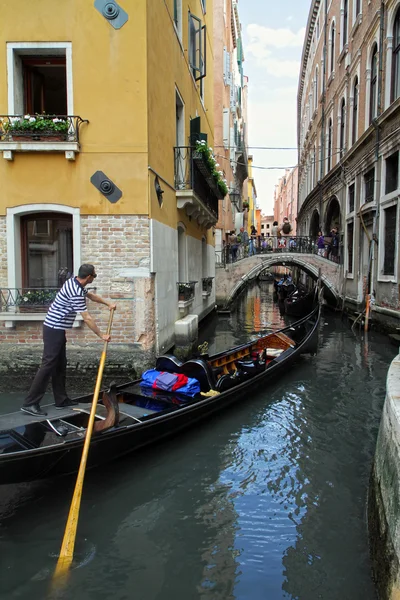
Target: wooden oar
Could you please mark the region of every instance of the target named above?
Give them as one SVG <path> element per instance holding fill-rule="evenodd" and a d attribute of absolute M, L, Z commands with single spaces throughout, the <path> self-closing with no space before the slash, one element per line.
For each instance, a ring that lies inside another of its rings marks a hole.
<path fill-rule="evenodd" d="M 71 504 L 60 553 L 55 572 L 54 578 L 65 576 L 71 565 L 73 558 L 76 534 L 84 479 L 89 448 L 94 424 L 97 405 L 102 379 L 106 357 L 108 342 L 105 341 L 101 357 L 88 425 L 77 479 Z M 110 314 L 107 331 L 107 335 L 110 335 L 114 312 L 115 309 L 111 309 Z"/>

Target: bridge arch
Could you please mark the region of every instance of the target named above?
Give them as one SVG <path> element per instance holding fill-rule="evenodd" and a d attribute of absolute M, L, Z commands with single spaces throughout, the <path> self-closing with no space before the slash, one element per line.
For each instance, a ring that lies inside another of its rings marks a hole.
<path fill-rule="evenodd" d="M 320 269 L 321 275 L 322 285 L 328 290 L 337 304 L 341 297 L 340 280 L 340 265 L 330 262 L 323 258 L 313 254 L 297 254 L 286 252 L 264 257 L 259 256 L 247 258 L 233 264 L 216 278 L 217 291 L 217 302 L 225 306 L 229 306 L 235 298 L 246 285 L 256 278 L 264 271 L 273 266 L 277 266 L 281 265 L 286 267 L 295 266 L 300 268 L 317 281 Z"/>

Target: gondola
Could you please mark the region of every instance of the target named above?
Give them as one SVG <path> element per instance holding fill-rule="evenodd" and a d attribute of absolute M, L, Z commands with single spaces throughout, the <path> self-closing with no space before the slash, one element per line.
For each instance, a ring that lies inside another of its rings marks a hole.
<path fill-rule="evenodd" d="M 296 290 L 296 285 L 290 279 L 289 281 L 285 280 L 282 283 L 282 280 L 278 281 L 279 280 L 274 279 L 274 299 L 282 302 Z"/>
<path fill-rule="evenodd" d="M 303 316 L 309 313 L 312 308 L 313 304 L 315 300 L 315 291 L 311 291 L 307 292 L 300 289 L 296 289 L 291 295 L 285 298 L 284 303 L 285 313 L 290 316 L 299 317 Z"/>
<path fill-rule="evenodd" d="M 265 390 L 266 382 L 280 374 L 284 374 L 301 354 L 315 352 L 320 311 L 319 304 L 308 316 L 279 331 L 268 334 L 236 347 L 209 357 L 192 359 L 182 363 L 172 355 L 163 355 L 157 359 L 155 367 L 158 371 L 185 375 L 195 379 L 199 383 L 201 391 L 192 397 L 176 392 L 170 392 L 144 387 L 141 379 L 120 385 L 113 385 L 102 393 L 102 400 L 97 406 L 94 434 L 91 441 L 87 467 L 92 469 L 147 445 L 156 443 L 168 436 L 172 436 L 201 420 L 209 418 L 218 411 L 241 399 L 249 399 L 253 391 L 260 387 Z M 47 416 L 36 419 L 19 411 L 0 417 L 0 484 L 38 480 L 73 473 L 78 469 L 91 407 L 91 394 L 77 398 L 79 405 L 59 411 L 52 405 L 46 406 Z"/>

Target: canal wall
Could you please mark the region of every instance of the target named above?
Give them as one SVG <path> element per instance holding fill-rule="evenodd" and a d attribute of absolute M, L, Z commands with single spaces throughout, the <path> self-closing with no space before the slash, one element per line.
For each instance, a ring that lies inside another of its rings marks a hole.
<path fill-rule="evenodd" d="M 368 518 L 372 567 L 374 577 L 377 587 L 379 600 L 400 600 L 400 353 L 392 362 L 388 372 L 386 395 L 377 443 L 369 490 L 368 507 Z"/>

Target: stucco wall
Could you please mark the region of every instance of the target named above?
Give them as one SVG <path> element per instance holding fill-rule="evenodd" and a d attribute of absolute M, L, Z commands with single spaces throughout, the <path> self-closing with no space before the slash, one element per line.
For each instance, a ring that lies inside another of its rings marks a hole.
<path fill-rule="evenodd" d="M 388 372 L 386 397 L 378 436 L 377 445 L 371 480 L 368 509 L 370 542 L 374 577 L 377 584 L 379 598 L 383 600 L 400 598 L 400 354 L 393 361 Z"/>

